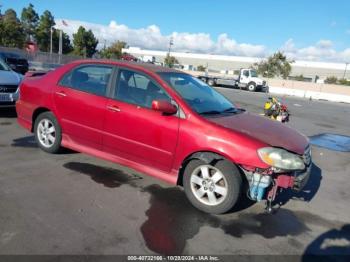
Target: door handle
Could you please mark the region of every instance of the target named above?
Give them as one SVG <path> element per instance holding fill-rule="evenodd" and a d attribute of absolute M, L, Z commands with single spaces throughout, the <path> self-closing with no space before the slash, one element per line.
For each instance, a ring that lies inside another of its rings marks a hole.
<path fill-rule="evenodd" d="M 63 92 L 56 92 L 57 95 L 62 97 L 66 97 L 67 95 Z"/>
<path fill-rule="evenodd" d="M 107 106 L 107 109 L 113 112 L 120 112 L 121 111 L 119 107 L 115 106 Z"/>

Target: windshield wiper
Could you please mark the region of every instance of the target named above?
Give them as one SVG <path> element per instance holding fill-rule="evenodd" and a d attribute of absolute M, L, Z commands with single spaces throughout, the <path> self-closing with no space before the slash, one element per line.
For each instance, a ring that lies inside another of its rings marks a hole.
<path fill-rule="evenodd" d="M 221 114 L 222 112 L 214 110 L 210 111 L 207 111 L 199 113 L 202 115 L 210 115 Z"/>
<path fill-rule="evenodd" d="M 226 109 L 221 112 L 222 113 L 237 113 L 237 109 L 233 107 L 230 107 Z"/>
<path fill-rule="evenodd" d="M 231 107 L 229 108 L 228 108 L 222 111 L 213 110 L 209 111 L 202 112 L 199 114 L 208 115 L 212 115 L 223 114 L 227 113 L 234 114 L 238 113 L 238 110 L 235 108 Z"/>

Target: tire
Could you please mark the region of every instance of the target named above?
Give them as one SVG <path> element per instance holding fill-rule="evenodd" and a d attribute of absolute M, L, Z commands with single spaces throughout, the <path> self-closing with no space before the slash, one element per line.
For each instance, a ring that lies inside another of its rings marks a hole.
<path fill-rule="evenodd" d="M 208 79 L 208 85 L 213 86 L 215 85 L 215 80 L 213 79 Z"/>
<path fill-rule="evenodd" d="M 44 112 L 39 115 L 35 120 L 34 131 L 35 138 L 39 148 L 48 153 L 54 154 L 59 152 L 61 149 L 61 145 L 62 135 L 61 128 L 56 119 L 54 115 L 50 112 Z"/>
<path fill-rule="evenodd" d="M 257 91 L 256 90 L 256 84 L 254 82 L 250 82 L 247 87 L 248 91 L 253 92 Z"/>
<path fill-rule="evenodd" d="M 236 166 L 227 160 L 220 160 L 214 164 L 208 164 L 202 160 L 194 159 L 189 162 L 185 169 L 184 173 L 183 182 L 185 193 L 191 204 L 203 212 L 214 214 L 221 214 L 231 210 L 238 200 L 241 192 L 242 180 L 240 173 Z M 207 179 L 203 179 L 203 177 L 207 177 Z"/>

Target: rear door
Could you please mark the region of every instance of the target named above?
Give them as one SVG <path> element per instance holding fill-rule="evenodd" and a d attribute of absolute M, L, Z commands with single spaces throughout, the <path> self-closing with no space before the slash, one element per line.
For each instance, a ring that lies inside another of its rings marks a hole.
<path fill-rule="evenodd" d="M 103 150 L 120 157 L 165 171 L 170 171 L 177 143 L 179 124 L 179 119 L 177 115 L 166 116 L 161 113 L 151 109 L 152 100 L 164 100 L 171 101 L 170 97 L 155 81 L 145 74 L 127 69 L 120 69 L 118 75 L 118 80 L 113 88 L 112 96 L 107 105 L 107 109 L 105 124 L 105 133 L 103 141 Z"/>
<path fill-rule="evenodd" d="M 110 84 L 111 77 L 113 70 L 113 66 L 97 64 L 87 64 L 76 67 L 64 76 L 55 88 L 54 97 L 56 112 L 59 118 L 63 130 L 63 134 L 68 136 L 75 143 L 97 149 L 102 149 L 102 133 L 103 123 L 105 116 L 107 100 L 106 94 L 108 93 Z"/>

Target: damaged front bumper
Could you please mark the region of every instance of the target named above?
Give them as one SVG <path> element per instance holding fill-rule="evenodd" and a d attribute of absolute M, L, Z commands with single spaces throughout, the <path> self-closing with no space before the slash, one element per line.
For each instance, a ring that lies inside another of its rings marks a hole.
<path fill-rule="evenodd" d="M 249 188 L 247 194 L 251 200 L 259 202 L 263 200 L 269 201 L 270 203 L 275 200 L 279 188 L 280 189 L 291 189 L 297 191 L 301 191 L 307 183 L 311 173 L 312 165 L 311 160 L 309 164 L 303 171 L 297 171 L 281 173 L 276 173 L 271 170 L 256 171 L 249 171 L 242 168 L 245 175 L 249 184 Z"/>

